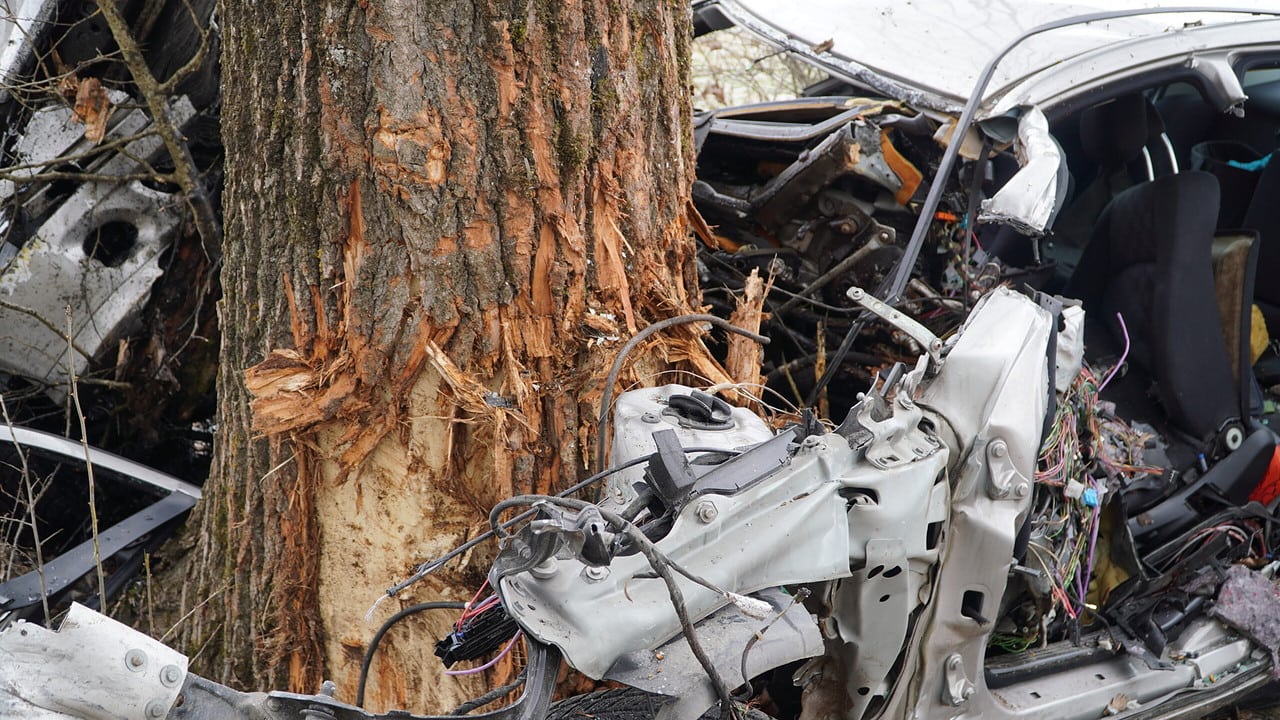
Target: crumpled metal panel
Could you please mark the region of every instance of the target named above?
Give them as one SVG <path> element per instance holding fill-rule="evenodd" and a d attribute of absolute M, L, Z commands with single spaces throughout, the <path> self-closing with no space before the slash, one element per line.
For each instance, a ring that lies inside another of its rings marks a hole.
<path fill-rule="evenodd" d="M 1280 679 L 1280 588 L 1275 581 L 1242 565 L 1234 565 L 1226 572 L 1227 578 L 1219 592 L 1217 602 L 1210 613 L 1250 637 L 1263 646 L 1271 654 L 1273 678 Z"/>
<path fill-rule="evenodd" d="M 1061 151 L 1049 131 L 1047 119 L 1039 109 L 1034 107 L 1026 110 L 1019 120 L 1016 153 L 1021 169 L 992 196 L 982 202 L 978 220 L 983 223 L 992 222 L 1010 225 L 1026 235 L 1041 236 L 1051 224 L 1066 197 L 1067 185 L 1067 168 Z"/>
<path fill-rule="evenodd" d="M 829 462 L 848 468 L 850 449 L 842 437 L 802 449 L 789 466 L 734 496 L 710 496 L 684 507 L 667 536 L 656 543 L 658 550 L 676 563 L 727 590 L 745 594 L 768 587 L 837 578 L 849 573 L 850 540 L 844 500 L 837 494 L 840 486 L 828 478 Z M 642 554 L 614 558 L 608 568 L 588 568 L 576 558 L 555 558 L 553 567 L 539 571 L 540 578 L 526 571 L 502 579 L 499 586 L 504 606 L 530 636 L 561 649 L 572 666 L 592 678 L 601 679 L 620 656 L 638 649 L 655 650 L 681 631 L 664 582 L 655 577 Z M 696 622 L 729 603 L 726 597 L 677 575 L 689 616 Z M 698 511 L 705 502 L 715 507 L 714 512 Z M 842 462 L 826 456 L 843 452 Z"/>
<path fill-rule="evenodd" d="M 678 419 L 664 413 L 672 395 L 689 395 L 694 389 L 684 385 L 670 384 L 665 386 L 632 390 L 619 395 L 614 406 L 614 428 L 611 458 L 613 464 L 620 465 L 639 457 L 651 455 L 657 450 L 652 434 L 659 429 L 673 429 L 683 447 L 716 447 L 730 449 L 740 449 L 768 441 L 774 434 L 756 414 L 744 407 L 732 407 L 730 426 L 723 429 L 701 429 L 681 426 Z M 603 504 L 610 509 L 624 507 L 637 496 L 632 485 L 643 480 L 645 467 L 637 466 L 614 473 L 604 481 L 605 495 Z"/>
<path fill-rule="evenodd" d="M 21 620 L 0 632 L 0 717 L 40 720 L 117 720 L 121 718 L 165 718 L 176 700 L 187 675 L 188 660 L 184 655 L 141 633 L 78 604 L 73 604 L 57 632 Z"/>
<path fill-rule="evenodd" d="M 831 73 L 919 107 L 957 115 L 993 52 L 1036 26 L 1069 17 L 1136 4 L 1031 1 L 997 2 L 957 0 L 905 3 L 894 0 L 865 0 L 853 6 L 843 0 L 813 0 L 799 5 L 792 0 L 719 0 L 718 5 L 732 20 L 769 43 Z M 1274 42 L 1277 24 L 1244 14 L 1212 13 L 1212 6 L 1275 10 L 1270 0 L 1216 0 L 1196 3 L 1206 11 L 1181 14 L 1148 14 L 1044 33 L 1016 47 L 997 70 L 987 92 L 988 108 L 979 117 L 1002 113 L 1012 105 L 1041 105 L 1062 91 L 1100 81 L 1114 82 L 1118 70 L 1147 69 L 1153 62 L 1182 63 L 1188 54 L 1207 49 L 1239 47 Z M 1051 82 L 1035 86 L 1037 77 Z"/>
<path fill-rule="evenodd" d="M 158 191 L 136 181 L 124 183 L 86 181 L 51 213 L 37 231 L 0 269 L 0 370 L 57 385 L 66 381 L 69 365 L 81 374 L 93 357 L 130 324 L 147 301 L 152 283 L 162 273 L 157 260 L 179 228 L 185 210 L 177 196 Z M 126 149 L 90 171 L 98 175 L 133 174 L 142 168 L 133 158 L 148 158 L 161 149 L 161 139 L 150 135 L 131 142 Z M 91 253 L 97 232 L 110 223 L 125 223 L 138 232 L 131 246 L 114 258 Z M 181 125 L 195 114 L 190 102 L 180 97 L 170 108 L 171 117 Z M 137 123 L 125 117 L 119 129 L 126 130 Z M 69 307 L 71 343 L 67 337 Z M 60 133 L 53 140 L 66 141 Z"/>
<path fill-rule="evenodd" d="M 762 620 L 747 618 L 731 605 L 721 609 L 698 625 L 699 641 L 730 687 L 737 687 L 750 678 L 787 663 L 821 654 L 824 646 L 815 621 L 800 602 L 776 589 L 770 589 L 757 594 L 774 608 L 778 615 Z M 656 650 L 642 650 L 622 655 L 605 677 L 647 691 L 675 698 L 673 704 L 664 708 L 660 718 L 698 717 L 718 699 L 705 672 L 694 656 L 682 634 Z M 744 661 L 748 677 L 741 675 Z M 757 640 L 748 648 L 748 644 L 754 636 Z"/>

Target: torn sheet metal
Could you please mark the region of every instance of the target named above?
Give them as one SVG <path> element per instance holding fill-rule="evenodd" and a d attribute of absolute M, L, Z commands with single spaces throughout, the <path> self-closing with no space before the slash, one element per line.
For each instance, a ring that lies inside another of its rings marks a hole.
<path fill-rule="evenodd" d="M 115 720 L 119 718 L 165 718 L 177 699 L 187 675 L 188 661 L 182 654 L 145 635 L 76 603 L 72 605 L 58 632 L 31 623 L 19 622 L 0 632 L 0 717 L 40 720 Z"/>
<path fill-rule="evenodd" d="M 1059 331 L 1055 351 L 1055 388 L 1057 392 L 1064 393 L 1068 391 L 1083 367 L 1084 355 L 1084 330 L 1085 312 L 1083 306 L 1072 300 L 1077 304 L 1065 306 L 1061 314 L 1061 327 Z"/>
<path fill-rule="evenodd" d="M 1015 150 L 1021 169 L 992 197 L 983 201 L 978 221 L 1011 225 L 1025 234 L 1036 236 L 1042 235 L 1050 225 L 1065 200 L 1067 185 L 1067 168 L 1060 148 L 1049 132 L 1047 120 L 1039 109 L 1033 107 L 1024 111 L 1019 121 Z"/>
<path fill-rule="evenodd" d="M 730 687 L 734 687 L 775 667 L 821 654 L 825 648 L 816 623 L 803 606 L 776 588 L 756 594 L 772 606 L 776 614 L 765 620 L 748 619 L 733 604 L 722 608 L 698 625 L 698 640 Z M 675 698 L 675 704 L 689 707 L 687 712 L 672 707 L 668 712 L 672 715 L 696 717 L 715 702 L 717 696 L 706 675 L 682 634 L 655 651 L 641 650 L 622 655 L 604 677 L 642 689 Z M 741 674 L 744 666 L 747 672 L 746 678 Z"/>
<path fill-rule="evenodd" d="M 815 148 L 802 152 L 798 159 L 765 185 L 751 201 L 758 221 L 767 226 L 779 225 L 790 220 L 798 207 L 809 201 L 817 192 L 845 174 L 857 175 L 887 189 L 899 205 L 910 199 L 922 180 L 922 174 L 893 147 L 885 130 L 869 120 L 857 119 L 835 131 Z"/>
<path fill-rule="evenodd" d="M 1241 565 L 1234 565 L 1227 570 L 1227 578 L 1220 589 L 1216 605 L 1211 611 L 1212 615 L 1240 631 L 1266 648 L 1272 659 L 1272 677 L 1280 680 L 1280 586 L 1260 573 Z"/>
<path fill-rule="evenodd" d="M 153 281 L 162 273 L 158 260 L 180 226 L 185 209 L 172 193 L 160 191 L 136 181 L 120 182 L 86 181 L 56 207 L 50 204 L 47 218 L 23 245 L 0 258 L 0 324 L 6 331 L 0 338 L 0 370 L 56 385 L 66 381 L 69 365 L 80 374 L 104 346 L 126 330 L 147 301 Z M 138 158 L 149 158 L 161 149 L 162 139 L 153 135 L 137 139 L 103 161 L 85 169 L 97 175 L 127 175 L 145 171 Z M 178 98 L 170 108 L 171 119 L 181 125 L 194 116 L 194 108 L 186 98 Z M 117 124 L 111 136 L 128 136 L 139 119 L 129 112 Z M 64 145 L 66 133 L 55 133 L 49 141 Z M 57 118 L 47 117 L 32 127 L 46 127 Z M 71 142 L 66 151 L 75 153 L 82 143 Z M 31 209 L 45 202 L 38 192 Z M 24 148 L 33 141 L 24 138 Z M 32 146 L 32 156 L 41 154 Z"/>

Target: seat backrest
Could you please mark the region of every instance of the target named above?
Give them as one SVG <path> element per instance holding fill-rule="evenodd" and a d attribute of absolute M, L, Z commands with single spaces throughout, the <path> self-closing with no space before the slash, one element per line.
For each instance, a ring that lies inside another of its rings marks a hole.
<path fill-rule="evenodd" d="M 1241 417 L 1238 387 L 1234 379 L 1215 296 L 1212 251 L 1219 201 L 1219 188 L 1213 176 L 1200 172 L 1185 172 L 1138 184 L 1116 196 L 1101 214 L 1071 284 L 1070 293 L 1084 302 L 1087 311 L 1103 318 L 1118 339 L 1122 332 L 1115 313 L 1123 313 L 1133 360 L 1151 375 L 1160 401 L 1173 425 L 1197 439 L 1210 440 L 1231 420 Z"/>
<path fill-rule="evenodd" d="M 1245 228 L 1258 231 L 1260 245 L 1258 253 L 1257 274 L 1263 281 L 1256 284 L 1255 293 L 1264 304 L 1274 307 L 1280 307 L 1280 155 L 1273 153 L 1258 178 L 1253 190 L 1253 195 L 1241 225 Z M 1280 324 L 1270 327 L 1273 334 L 1280 332 Z"/>
<path fill-rule="evenodd" d="M 1137 182 L 1177 171 L 1176 161 L 1164 138 L 1164 126 L 1159 114 L 1149 100 L 1140 93 L 1130 93 L 1083 110 L 1079 117 L 1079 140 L 1082 153 L 1096 169 L 1096 176 L 1081 183 L 1080 189 L 1062 212 L 1053 228 L 1056 241 L 1075 248 L 1083 247 L 1089 239 L 1093 228 L 1102 211 L 1113 198 Z M 1142 171 L 1136 174 L 1129 169 L 1136 164 L 1142 166 Z"/>

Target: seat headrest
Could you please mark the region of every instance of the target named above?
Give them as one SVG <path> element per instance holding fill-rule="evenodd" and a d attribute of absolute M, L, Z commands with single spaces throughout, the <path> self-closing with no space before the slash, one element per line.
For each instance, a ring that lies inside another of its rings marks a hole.
<path fill-rule="evenodd" d="M 1163 129 L 1158 115 L 1147 99 L 1138 92 L 1121 96 L 1083 111 L 1080 117 L 1080 136 L 1083 149 L 1092 162 L 1103 168 L 1112 168 L 1125 165 L 1136 158 L 1153 135 L 1158 136 Z"/>

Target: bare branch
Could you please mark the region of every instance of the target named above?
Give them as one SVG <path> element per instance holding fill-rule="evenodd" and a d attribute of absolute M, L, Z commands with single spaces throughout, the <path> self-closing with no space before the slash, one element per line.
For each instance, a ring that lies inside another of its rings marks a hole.
<path fill-rule="evenodd" d="M 172 94 L 178 85 L 198 70 L 203 64 L 208 54 L 209 42 L 209 32 L 207 28 L 202 28 L 201 20 L 188 0 L 183 0 L 183 3 L 191 17 L 194 26 L 201 29 L 201 40 L 197 48 L 195 55 L 173 73 L 167 80 L 160 84 L 160 91 L 167 95 Z"/>
<path fill-rule="evenodd" d="M 221 226 L 201 181 L 189 148 L 169 115 L 164 90 L 152 73 L 118 6 L 111 0 L 99 3 L 99 9 L 123 55 L 135 83 L 146 101 L 156 129 L 162 138 L 174 165 L 173 177 L 184 193 L 192 209 L 196 225 L 206 252 L 219 246 L 221 241 Z"/>

